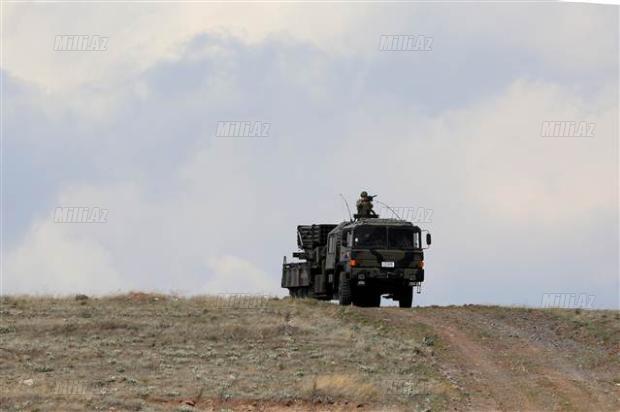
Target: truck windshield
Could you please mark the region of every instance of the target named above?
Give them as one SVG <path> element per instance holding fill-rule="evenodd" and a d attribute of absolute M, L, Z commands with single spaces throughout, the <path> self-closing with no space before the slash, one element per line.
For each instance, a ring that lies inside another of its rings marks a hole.
<path fill-rule="evenodd" d="M 409 227 L 396 227 L 374 226 L 363 226 L 355 229 L 354 234 L 354 247 L 361 248 L 375 248 L 408 249 L 416 249 L 420 248 L 420 233 Z"/>
<path fill-rule="evenodd" d="M 387 248 L 387 231 L 385 226 L 363 226 L 355 229 L 354 234 L 354 246 L 361 248 Z"/>
<path fill-rule="evenodd" d="M 388 232 L 389 244 L 389 248 L 402 249 L 406 249 L 419 248 L 418 238 L 415 232 L 410 228 L 389 228 Z"/>

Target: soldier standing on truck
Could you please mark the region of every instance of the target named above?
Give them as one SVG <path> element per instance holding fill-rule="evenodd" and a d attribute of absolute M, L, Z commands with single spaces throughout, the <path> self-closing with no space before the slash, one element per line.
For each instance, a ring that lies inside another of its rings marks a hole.
<path fill-rule="evenodd" d="M 369 196 L 366 191 L 362 191 L 360 195 L 360 199 L 356 202 L 357 210 L 357 217 L 375 217 L 377 216 L 373 209 L 373 203 L 372 205 L 373 198 L 377 195 L 373 196 Z"/>

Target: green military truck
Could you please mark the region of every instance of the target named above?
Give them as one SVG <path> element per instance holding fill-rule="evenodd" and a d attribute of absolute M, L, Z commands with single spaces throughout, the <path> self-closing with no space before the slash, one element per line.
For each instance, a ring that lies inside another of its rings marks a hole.
<path fill-rule="evenodd" d="M 397 219 L 385 219 L 377 217 L 356 218 L 339 224 L 326 224 L 302 225 L 297 227 L 297 241 L 300 251 L 292 254 L 297 262 L 290 262 L 284 257 L 281 286 L 288 289 L 291 297 L 308 297 L 323 300 L 337 299 L 341 305 L 351 305 L 370 307 L 379 307 L 382 295 L 397 301 L 402 308 L 411 308 L 414 287 L 419 293 L 424 277 L 424 257 L 423 252 L 431 243 L 431 234 L 408 221 Z M 426 232 L 426 246 L 422 245 L 422 233 Z"/>

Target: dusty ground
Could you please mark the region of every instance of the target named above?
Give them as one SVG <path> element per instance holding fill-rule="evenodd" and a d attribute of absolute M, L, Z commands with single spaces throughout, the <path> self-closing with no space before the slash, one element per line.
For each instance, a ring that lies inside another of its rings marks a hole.
<path fill-rule="evenodd" d="M 541 310 L 479 306 L 418 308 L 413 309 L 341 307 L 327 303 L 305 300 L 263 300 L 229 301 L 210 297 L 189 299 L 138 294 L 96 299 L 2 297 L 0 328 L 0 410 L 128 410 L 353 411 L 521 410 L 526 411 L 620 411 L 620 312 L 612 311 Z"/>

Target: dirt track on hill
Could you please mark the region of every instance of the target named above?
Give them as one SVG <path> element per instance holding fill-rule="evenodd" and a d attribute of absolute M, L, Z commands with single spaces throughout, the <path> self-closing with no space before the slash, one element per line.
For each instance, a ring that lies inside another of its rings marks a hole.
<path fill-rule="evenodd" d="M 309 300 L 253 300 L 247 308 L 242 301 L 227 302 L 208 297 L 190 299 L 138 293 L 113 297 L 81 300 L 20 297 L 2 297 L 0 328 L 0 410 L 94 410 L 115 411 L 138 410 L 201 411 L 391 411 L 620 411 L 620 312 L 614 311 L 543 310 L 481 306 L 415 308 L 411 309 L 345 307 Z"/>
<path fill-rule="evenodd" d="M 521 328 L 514 325 L 508 310 L 503 319 L 493 310 L 471 311 L 460 309 L 425 310 L 416 312 L 398 312 L 404 323 L 418 322 L 433 328 L 447 349 L 439 353 L 439 363 L 444 373 L 455 378 L 466 393 L 475 394 L 469 397 L 468 407 L 474 410 L 525 410 L 529 411 L 546 410 L 620 410 L 618 398 L 620 388 L 612 383 L 619 371 L 613 368 L 587 369 L 578 363 L 579 359 L 586 359 L 591 350 L 605 356 L 604 346 L 590 348 L 581 346 L 572 346 L 572 351 L 562 344 L 568 337 L 549 335 L 546 330 L 537 331 L 537 326 L 531 324 Z M 614 349 L 610 346 L 607 353 L 613 356 Z"/>

